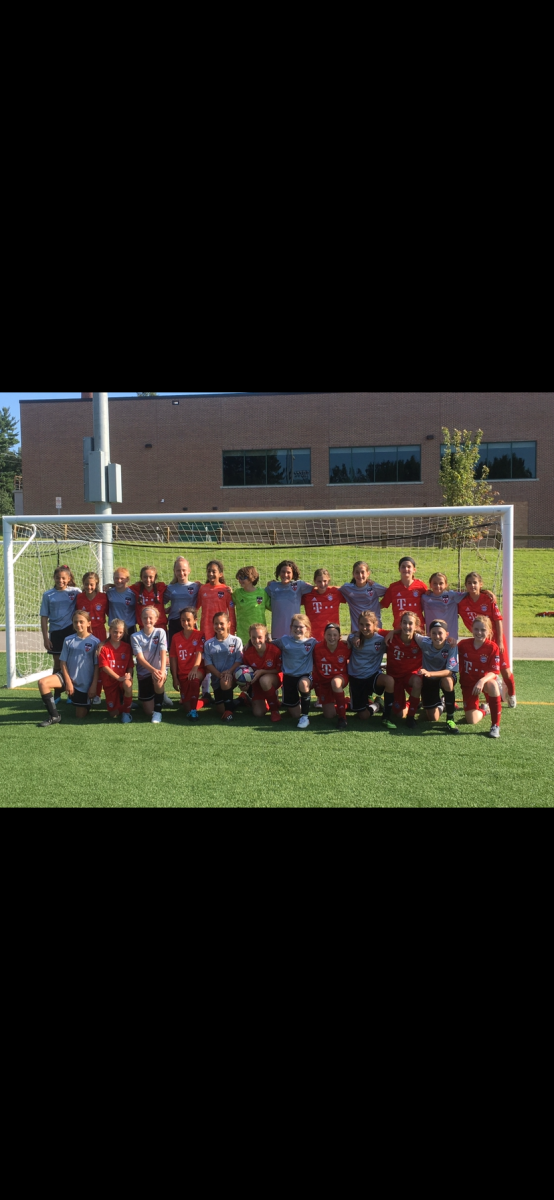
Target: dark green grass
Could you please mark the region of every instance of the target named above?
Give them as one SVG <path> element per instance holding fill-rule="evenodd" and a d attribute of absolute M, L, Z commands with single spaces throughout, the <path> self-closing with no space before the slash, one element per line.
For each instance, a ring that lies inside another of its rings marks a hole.
<path fill-rule="evenodd" d="M 0 692 L 0 750 L 3 807 L 141 807 L 150 808 L 285 807 L 442 807 L 552 807 L 553 801 L 554 755 L 554 663 L 517 663 L 516 672 L 519 707 L 515 712 L 503 709 L 502 737 L 497 743 L 486 737 L 491 719 L 474 729 L 462 726 L 459 738 L 446 735 L 443 721 L 439 727 L 419 726 L 412 736 L 384 731 L 378 719 L 363 726 L 350 716 L 348 733 L 340 734 L 320 714 L 311 714 L 311 729 L 301 734 L 286 716 L 278 727 L 247 715 L 238 717 L 232 726 L 224 726 L 212 712 L 201 713 L 197 728 L 189 725 L 178 712 L 164 713 L 163 726 L 153 726 L 138 712 L 131 727 L 108 723 L 104 704 L 83 723 L 77 723 L 72 710 L 61 704 L 62 726 L 40 731 L 36 725 L 46 714 L 35 690 Z M 5 659 L 0 655 L 1 682 L 5 682 Z"/>

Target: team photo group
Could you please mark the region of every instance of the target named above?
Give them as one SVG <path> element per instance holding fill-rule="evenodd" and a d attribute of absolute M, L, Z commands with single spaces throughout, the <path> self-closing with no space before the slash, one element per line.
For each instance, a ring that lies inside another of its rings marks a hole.
<path fill-rule="evenodd" d="M 222 561 L 208 562 L 205 582 L 191 581 L 188 559 L 178 557 L 170 584 L 162 583 L 154 566 L 145 566 L 135 584 L 125 568 L 115 570 L 112 584 L 102 591 L 97 573 L 86 572 L 79 589 L 68 565 L 56 568 L 52 588 L 44 593 L 40 613 L 44 648 L 53 657 L 53 671 L 38 684 L 47 715 L 42 729 L 62 723 L 59 707 L 64 692 L 79 721 L 105 702 L 109 715 L 125 724 L 132 723 L 134 669 L 138 680 L 138 701 L 153 724 L 161 724 L 164 709 L 174 706 L 165 689 L 170 675 L 187 721 L 199 723 L 208 713 L 229 724 L 241 710 L 278 725 L 284 709 L 302 731 L 309 728 L 313 699 L 323 717 L 345 733 L 350 719 L 380 721 L 389 732 L 412 732 L 423 722 L 440 723 L 447 734 L 459 734 L 459 722 L 474 726 L 490 716 L 490 738 L 500 738 L 503 683 L 509 708 L 516 708 L 515 685 L 496 599 L 475 571 L 466 576 L 464 592 L 450 589 L 446 576 L 438 570 L 427 583 L 417 578 L 416 561 L 406 556 L 399 563 L 400 579 L 390 584 L 374 582 L 367 562 L 355 562 L 350 583 L 333 587 L 329 571 L 321 567 L 310 584 L 300 579 L 297 564 L 290 559 L 277 564 L 275 578 L 263 588 L 254 565 L 238 570 L 236 588 L 228 586 Z M 340 605 L 348 605 L 351 628 L 349 636 L 341 634 Z M 459 641 L 459 617 L 470 635 Z M 460 683 L 461 705 L 456 704 L 456 684 Z"/>

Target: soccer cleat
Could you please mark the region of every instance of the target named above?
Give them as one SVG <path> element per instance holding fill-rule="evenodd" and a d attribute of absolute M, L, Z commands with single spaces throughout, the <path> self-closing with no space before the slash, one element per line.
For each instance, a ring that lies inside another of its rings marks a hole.
<path fill-rule="evenodd" d="M 57 706 L 59 705 L 61 701 L 61 697 L 59 697 L 54 700 L 55 705 Z"/>
<path fill-rule="evenodd" d="M 194 722 L 198 720 L 198 712 L 195 710 L 191 710 L 188 714 L 187 719 Z"/>
<path fill-rule="evenodd" d="M 246 693 L 241 693 L 238 699 L 238 703 L 243 706 L 250 708 L 252 704 L 252 701 L 250 697 L 248 697 Z"/>
<path fill-rule="evenodd" d="M 173 706 L 173 702 L 171 698 L 166 694 L 168 693 L 164 693 L 163 702 L 163 707 L 166 708 L 172 708 Z"/>
<path fill-rule="evenodd" d="M 128 724 L 132 723 L 132 718 L 129 713 L 124 713 L 122 716 L 121 723 L 124 724 Z"/>
<path fill-rule="evenodd" d="M 310 726 L 310 722 L 308 716 L 302 716 L 298 724 L 297 728 L 300 730 L 305 730 Z"/>
<path fill-rule="evenodd" d="M 337 730 L 343 732 L 348 730 L 348 724 L 346 718 L 338 719 Z"/>
<path fill-rule="evenodd" d="M 280 712 L 276 711 L 272 713 L 271 718 L 272 723 L 280 723 L 281 721 L 281 717 Z"/>
<path fill-rule="evenodd" d="M 511 709 L 516 709 L 517 707 L 517 698 L 515 694 L 513 696 L 509 696 L 508 699 L 508 707 Z"/>
<path fill-rule="evenodd" d="M 406 718 L 404 724 L 407 729 L 412 730 L 415 728 L 416 724 L 415 716 L 413 714 L 409 714 Z"/>
<path fill-rule="evenodd" d="M 453 719 L 449 719 L 446 723 L 446 732 L 452 734 L 459 734 L 460 732 L 456 724 Z"/>
<path fill-rule="evenodd" d="M 151 723 L 153 723 L 158 724 L 162 722 L 162 714 L 159 712 L 154 712 L 151 719 Z"/>
<path fill-rule="evenodd" d="M 55 717 L 51 717 L 47 720 L 39 724 L 39 728 L 46 728 L 61 723 L 61 718 L 58 714 Z"/>
<path fill-rule="evenodd" d="M 382 724 L 385 729 L 396 732 L 398 727 L 387 718 L 383 716 L 382 720 Z"/>
<path fill-rule="evenodd" d="M 498 739 L 500 738 L 500 728 L 497 726 L 492 726 L 489 732 L 488 736 L 489 738 Z"/>
<path fill-rule="evenodd" d="M 92 702 L 93 707 L 94 706 L 100 706 L 101 704 L 101 697 L 97 696 L 95 696 Z"/>
<path fill-rule="evenodd" d="M 67 705 L 71 705 L 72 703 L 71 697 L 68 697 L 66 703 Z"/>
<path fill-rule="evenodd" d="M 233 713 L 229 711 L 225 711 L 221 719 L 225 723 L 230 723 L 233 721 L 234 717 L 233 718 Z"/>

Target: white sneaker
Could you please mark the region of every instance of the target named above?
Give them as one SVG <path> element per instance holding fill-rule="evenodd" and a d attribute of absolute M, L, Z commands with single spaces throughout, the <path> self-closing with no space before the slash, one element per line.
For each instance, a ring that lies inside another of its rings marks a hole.
<path fill-rule="evenodd" d="M 308 716 L 302 716 L 298 724 L 298 729 L 303 730 L 307 729 L 310 725 L 310 722 Z"/>
<path fill-rule="evenodd" d="M 151 723 L 155 723 L 157 724 L 162 722 L 162 714 L 158 712 L 154 712 L 151 719 Z"/>
<path fill-rule="evenodd" d="M 123 724 L 127 724 L 132 723 L 132 718 L 130 714 L 124 713 L 122 716 L 121 723 Z"/>
<path fill-rule="evenodd" d="M 488 736 L 491 738 L 497 739 L 500 738 L 500 728 L 497 726 L 492 726 Z"/>
<path fill-rule="evenodd" d="M 511 709 L 516 709 L 517 707 L 517 698 L 515 694 L 513 695 L 515 696 L 509 696 L 508 699 L 508 707 Z"/>
<path fill-rule="evenodd" d="M 164 707 L 171 708 L 173 707 L 173 702 L 171 698 L 165 693 L 164 692 L 163 705 Z"/>
<path fill-rule="evenodd" d="M 94 706 L 100 706 L 101 704 L 101 697 L 97 696 L 95 696 L 92 702 L 93 707 Z"/>

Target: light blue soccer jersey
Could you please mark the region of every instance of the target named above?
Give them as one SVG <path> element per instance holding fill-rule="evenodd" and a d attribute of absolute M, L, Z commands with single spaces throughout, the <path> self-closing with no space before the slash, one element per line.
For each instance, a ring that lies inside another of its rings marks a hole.
<path fill-rule="evenodd" d="M 221 673 L 232 670 L 236 666 L 242 663 L 243 647 L 243 641 L 235 635 L 231 635 L 222 642 L 215 638 L 211 639 L 204 644 L 204 663 L 208 671 L 213 666 Z"/>
<path fill-rule="evenodd" d="M 52 588 L 43 594 L 40 612 L 40 617 L 49 617 L 49 632 L 60 631 L 71 625 L 76 606 L 76 599 L 80 589 L 69 587 L 63 590 Z"/>
<path fill-rule="evenodd" d="M 65 662 L 72 683 L 77 690 L 85 693 L 89 691 L 92 683 L 99 649 L 102 643 L 98 639 L 91 635 L 83 639 L 76 634 L 65 638 L 59 662 Z"/>
<path fill-rule="evenodd" d="M 107 592 L 109 604 L 109 620 L 110 624 L 114 620 L 121 620 L 128 626 L 132 626 L 136 625 L 136 595 L 128 588 L 122 592 L 118 592 L 114 587 L 110 587 Z"/>
<path fill-rule="evenodd" d="M 201 585 L 199 582 L 191 582 L 187 584 L 181 583 L 172 583 L 167 585 L 164 597 L 164 604 L 171 600 L 171 606 L 168 615 L 168 620 L 178 620 L 182 611 L 187 608 L 196 608 L 198 595 Z"/>
<path fill-rule="evenodd" d="M 440 597 L 429 591 L 422 597 L 422 606 L 425 618 L 427 634 L 432 621 L 441 620 L 447 623 L 449 637 L 458 638 L 458 622 L 459 618 L 458 607 L 459 602 L 466 596 L 468 592 L 445 591 Z"/>
<path fill-rule="evenodd" d="M 356 648 L 353 644 L 352 634 L 348 640 L 351 647 L 351 653 L 348 671 L 353 678 L 362 679 L 367 679 L 382 671 L 383 656 L 386 650 L 386 645 L 384 637 L 376 632 L 372 637 L 365 640 L 363 646 Z"/>
<path fill-rule="evenodd" d="M 282 652 L 283 670 L 285 674 L 298 678 L 304 675 L 311 675 L 313 671 L 313 655 L 315 648 L 318 644 L 317 639 L 311 638 L 303 642 L 299 642 L 289 635 L 279 638 L 272 637 L 272 644 L 276 645 Z"/>
<path fill-rule="evenodd" d="M 141 654 L 147 662 L 156 670 L 161 670 L 161 653 L 167 649 L 167 636 L 165 630 L 156 627 L 149 637 L 143 632 L 131 635 L 131 644 L 134 655 Z M 137 675 L 139 679 L 150 678 L 151 674 L 144 666 L 137 661 Z"/>
<path fill-rule="evenodd" d="M 279 581 L 271 581 L 265 590 L 271 599 L 272 622 L 272 640 L 290 635 L 291 620 L 300 613 L 303 596 L 313 591 L 313 586 L 301 580 L 284 585 Z"/>
<path fill-rule="evenodd" d="M 423 668 L 432 673 L 441 672 L 447 670 L 453 673 L 457 674 L 459 670 L 458 648 L 450 646 L 448 642 L 444 643 L 440 649 L 435 648 L 431 638 L 415 634 L 416 641 L 423 651 Z"/>
<path fill-rule="evenodd" d="M 340 588 L 342 594 L 350 609 L 352 633 L 357 633 L 359 629 L 359 619 L 363 612 L 372 611 L 378 619 L 379 627 L 382 628 L 382 622 L 380 600 L 386 593 L 387 588 L 370 580 L 367 585 L 360 589 L 354 584 L 346 584 Z"/>

